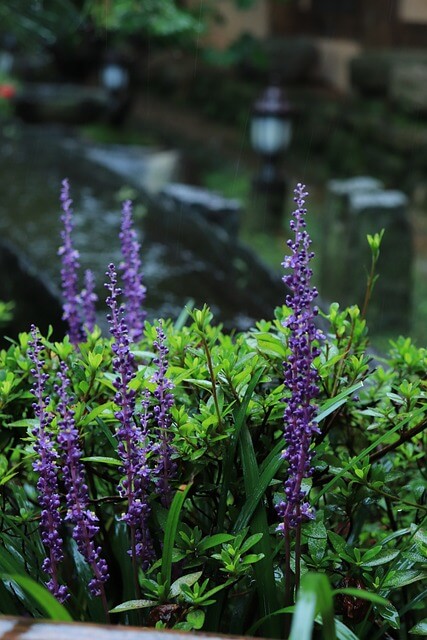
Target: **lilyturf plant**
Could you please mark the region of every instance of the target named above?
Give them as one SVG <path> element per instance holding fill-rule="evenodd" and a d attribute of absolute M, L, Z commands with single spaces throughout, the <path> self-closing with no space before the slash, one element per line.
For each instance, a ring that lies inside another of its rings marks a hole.
<path fill-rule="evenodd" d="M 208 308 L 184 310 L 178 319 L 147 320 L 142 258 L 129 200 L 123 204 L 119 237 L 123 262 L 105 266 L 109 334 L 104 336 L 96 323 L 96 297 L 93 273 L 80 274 L 80 257 L 73 238 L 73 205 L 67 179 L 61 189 L 62 227 L 60 254 L 64 317 L 69 331 L 58 343 L 32 326 L 0 354 L 0 478 L 2 509 L 0 515 L 0 613 L 66 620 L 100 622 L 304 640 L 313 637 L 372 640 L 426 635 L 427 557 L 425 439 L 427 350 L 400 336 L 391 342 L 388 354 L 371 353 L 364 307 L 317 309 L 317 292 L 311 282 L 311 241 L 306 228 L 306 187 L 298 183 L 283 269 L 283 294 L 273 317 L 260 320 L 249 330 L 226 335 Z M 374 267 L 378 259 L 382 232 L 368 237 Z M 375 275 L 370 268 L 366 291 L 372 292 Z"/>

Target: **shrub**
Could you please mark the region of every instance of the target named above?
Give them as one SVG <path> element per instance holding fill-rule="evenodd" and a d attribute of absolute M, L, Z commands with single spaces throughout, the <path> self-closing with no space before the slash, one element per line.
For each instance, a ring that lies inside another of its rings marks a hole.
<path fill-rule="evenodd" d="M 56 343 L 35 328 L 0 353 L 1 469 L 2 505 L 0 536 L 0 611 L 5 614 L 46 615 L 59 619 L 113 621 L 175 629 L 256 634 L 272 637 L 310 638 L 314 619 L 323 623 L 324 638 L 360 638 L 401 637 L 398 629 L 423 633 L 422 606 L 426 576 L 426 487 L 423 438 L 426 421 L 425 351 L 406 338 L 395 339 L 387 355 L 375 358 L 369 351 L 368 331 L 362 312 L 356 307 L 341 309 L 334 303 L 318 322 L 313 304 L 316 293 L 310 286 L 310 240 L 305 230 L 304 186 L 298 185 L 290 255 L 286 257 L 288 296 L 273 318 L 260 320 L 251 330 L 226 336 L 208 309 L 187 309 L 178 320 L 144 321 L 143 335 L 139 336 L 138 307 L 141 314 L 145 294 L 127 202 L 125 206 L 128 238 L 120 271 L 125 277 L 123 304 L 115 265 L 108 266 L 108 280 L 111 338 L 85 323 L 83 298 L 77 289 L 78 254 L 72 243 L 72 224 L 63 238 L 63 283 L 66 319 L 71 317 L 70 335 Z M 65 182 L 62 201 L 65 213 L 72 210 Z M 376 260 L 381 236 L 368 239 Z M 127 324 L 129 310 L 138 338 L 134 340 Z M 140 294 L 139 307 L 128 302 L 136 300 L 128 288 Z M 61 603 L 35 582 L 44 582 Z M 374 282 L 373 273 L 367 287 L 370 295 Z"/>

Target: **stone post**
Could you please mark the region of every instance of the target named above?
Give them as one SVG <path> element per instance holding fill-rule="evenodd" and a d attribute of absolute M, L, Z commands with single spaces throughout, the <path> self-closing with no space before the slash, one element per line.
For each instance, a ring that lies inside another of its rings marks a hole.
<path fill-rule="evenodd" d="M 338 179 L 330 180 L 327 185 L 327 192 L 326 205 L 322 221 L 322 251 L 320 285 L 320 292 L 323 299 L 331 301 L 341 301 L 348 287 L 347 278 L 347 260 L 353 239 L 349 233 L 349 198 L 356 193 L 373 193 L 382 189 L 383 185 L 379 180 L 365 176 L 358 176 L 347 179 Z"/>
<path fill-rule="evenodd" d="M 367 234 L 372 235 L 384 229 L 384 234 L 380 250 L 380 256 L 376 270 L 378 277 L 369 306 L 367 318 L 371 331 L 378 333 L 407 333 L 411 328 L 412 286 L 412 268 L 413 258 L 412 231 L 408 215 L 408 197 L 400 191 L 379 191 L 370 193 L 353 193 L 349 199 L 349 225 L 348 232 L 351 242 L 347 263 L 347 293 L 345 303 L 351 302 L 349 297 L 354 295 L 357 304 L 362 304 L 366 288 L 366 277 L 370 267 L 371 259 L 370 251 L 366 238 Z"/>

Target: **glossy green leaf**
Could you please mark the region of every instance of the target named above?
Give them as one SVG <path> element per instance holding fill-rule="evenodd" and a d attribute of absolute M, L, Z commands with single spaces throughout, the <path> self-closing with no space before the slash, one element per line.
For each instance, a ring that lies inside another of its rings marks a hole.
<path fill-rule="evenodd" d="M 372 560 L 363 561 L 361 567 L 371 567 L 378 566 L 390 562 L 398 556 L 399 556 L 400 552 L 399 550 L 384 550 L 376 555 Z"/>
<path fill-rule="evenodd" d="M 181 587 L 184 585 L 191 586 L 197 582 L 202 575 L 203 571 L 198 571 L 200 572 L 196 572 L 182 576 L 173 582 L 170 588 L 169 597 L 173 598 L 178 596 L 181 592 Z"/>
<path fill-rule="evenodd" d="M 399 614 L 395 607 L 389 602 L 383 606 L 377 606 L 376 608 L 377 612 L 383 619 L 387 621 L 390 626 L 394 629 L 400 629 L 400 619 Z"/>
<path fill-rule="evenodd" d="M 234 536 L 230 534 L 222 533 L 218 533 L 220 534 L 215 534 L 206 538 L 199 543 L 198 548 L 199 553 L 203 553 L 212 548 L 219 545 L 233 540 Z"/>
<path fill-rule="evenodd" d="M 136 600 L 132 600 L 122 603 L 110 610 L 110 613 L 121 613 L 127 611 L 132 611 L 144 608 L 152 607 L 157 605 L 157 602 L 155 601 L 144 599 L 140 599 Z"/>
<path fill-rule="evenodd" d="M 402 570 L 390 571 L 382 585 L 382 588 L 387 589 L 393 589 L 400 588 L 407 585 L 418 581 L 427 579 L 427 570 L 407 569 L 409 570 Z"/>

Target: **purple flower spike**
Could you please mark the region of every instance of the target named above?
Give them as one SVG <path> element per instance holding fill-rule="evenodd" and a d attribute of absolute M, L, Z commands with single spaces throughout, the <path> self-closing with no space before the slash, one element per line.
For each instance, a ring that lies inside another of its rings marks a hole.
<path fill-rule="evenodd" d="M 85 325 L 90 332 L 93 332 L 96 322 L 96 307 L 95 307 L 98 297 L 94 290 L 95 288 L 95 281 L 93 272 L 90 270 L 85 270 L 85 277 L 84 286 L 80 296 L 85 321 Z"/>
<path fill-rule="evenodd" d="M 74 525 L 73 536 L 79 551 L 91 568 L 94 576 L 89 583 L 89 590 L 94 597 L 103 595 L 104 584 L 109 577 L 107 564 L 101 556 L 101 548 L 95 545 L 94 538 L 99 531 L 97 516 L 88 508 L 89 500 L 88 488 L 86 484 L 84 468 L 81 461 L 82 453 L 79 438 L 79 434 L 76 426 L 68 389 L 70 383 L 68 377 L 68 366 L 62 361 L 58 375 L 60 383 L 56 388 L 59 398 L 57 409 L 59 416 L 59 426 L 58 443 L 62 450 L 63 476 L 66 493 L 67 513 L 65 520 L 70 522 Z"/>
<path fill-rule="evenodd" d="M 38 420 L 38 424 L 32 431 L 35 440 L 34 449 L 38 457 L 32 466 L 39 476 L 37 487 L 41 509 L 40 527 L 42 541 L 49 553 L 42 565 L 42 570 L 50 576 L 46 585 L 50 592 L 62 603 L 66 600 L 69 594 L 66 587 L 58 583 L 58 565 L 63 559 L 63 541 L 59 533 L 61 525 L 60 506 L 60 500 L 58 488 L 58 455 L 55 449 L 51 426 L 53 415 L 48 409 L 49 399 L 46 395 L 46 383 L 49 376 L 43 372 L 44 362 L 41 357 L 42 347 L 36 327 L 32 325 L 28 354 L 33 366 L 31 372 L 35 381 L 31 391 L 37 400 L 33 405 L 35 415 Z"/>
<path fill-rule="evenodd" d="M 152 557 L 152 549 L 147 522 L 150 512 L 148 501 L 148 487 L 150 480 L 150 472 L 147 462 L 148 445 L 147 440 L 148 402 L 147 397 L 143 402 L 143 414 L 139 425 L 135 418 L 135 391 L 129 387 L 135 376 L 135 366 L 134 357 L 130 350 L 130 342 L 127 324 L 124 318 L 124 307 L 117 302 L 121 291 L 117 286 L 117 275 L 114 265 L 110 263 L 107 275 L 110 281 L 106 285 L 110 292 L 107 303 L 111 311 L 108 319 L 114 340 L 112 346 L 113 354 L 113 370 L 116 376 L 113 383 L 116 390 L 115 402 L 119 409 L 114 414 L 120 425 L 116 433 L 118 440 L 118 452 L 123 464 L 122 468 L 124 476 L 118 488 L 120 496 L 127 500 L 127 510 L 122 519 L 131 529 L 132 542 L 130 552 L 134 559 L 138 557 L 142 562 L 143 566 L 147 566 Z"/>
<path fill-rule="evenodd" d="M 76 344 L 82 340 L 83 336 L 79 311 L 78 271 L 79 267 L 79 253 L 73 246 L 72 238 L 73 224 L 73 218 L 72 201 L 70 197 L 69 184 L 68 179 L 63 179 L 62 184 L 60 200 L 63 213 L 61 219 L 63 226 L 61 233 L 62 244 L 58 250 L 58 254 L 61 258 L 62 263 L 61 274 L 63 298 L 63 319 L 68 322 L 70 340 L 72 344 Z"/>
<path fill-rule="evenodd" d="M 171 505 L 172 495 L 170 481 L 175 477 L 177 466 L 172 457 L 174 450 L 172 444 L 172 434 L 170 428 L 172 420 L 170 410 L 174 402 L 174 397 L 170 391 L 173 387 L 172 383 L 166 376 L 168 365 L 167 356 L 169 351 L 165 344 L 166 337 L 163 330 L 162 322 L 160 320 L 157 329 L 157 339 L 153 344 L 158 356 L 152 361 L 157 368 L 152 380 L 157 384 L 154 393 L 157 402 L 154 407 L 154 419 L 157 425 L 157 431 L 159 439 L 158 450 L 158 459 L 156 473 L 158 477 L 157 490 L 161 497 L 163 505 L 167 507 Z"/>
<path fill-rule="evenodd" d="M 146 287 L 142 284 L 143 276 L 141 269 L 141 261 L 139 256 L 140 246 L 133 226 L 132 211 L 132 204 L 129 199 L 123 203 L 121 227 L 120 237 L 123 260 L 120 267 L 124 284 L 123 292 L 125 300 L 126 320 L 128 326 L 130 339 L 136 341 L 140 339 L 143 333 L 144 323 L 146 316 L 146 312 L 143 306 L 146 296 Z"/>
<path fill-rule="evenodd" d="M 315 419 L 317 407 L 313 401 L 318 395 L 318 373 L 312 363 L 320 352 L 315 343 L 323 338 L 314 321 L 318 309 L 311 304 L 318 295 L 316 288 L 310 286 L 312 271 L 309 264 L 314 255 L 310 250 L 311 240 L 306 229 L 304 199 L 307 194 L 304 185 L 298 184 L 294 194 L 297 208 L 294 212 L 290 225 L 295 234 L 295 239 L 287 241 L 292 253 L 284 259 L 283 267 L 291 270 L 291 274 L 283 276 L 283 280 L 290 290 L 290 294 L 286 298 L 286 303 L 291 312 L 284 323 L 290 330 L 288 342 L 291 353 L 284 365 L 285 385 L 291 395 L 285 399 L 286 407 L 284 413 L 284 433 L 286 448 L 282 455 L 288 462 L 288 476 L 285 482 L 285 499 L 277 507 L 278 515 L 284 520 L 277 529 L 283 532 L 297 526 L 304 519 L 315 517 L 302 488 L 302 480 L 312 474 L 310 446 L 313 434 L 319 432 Z"/>

